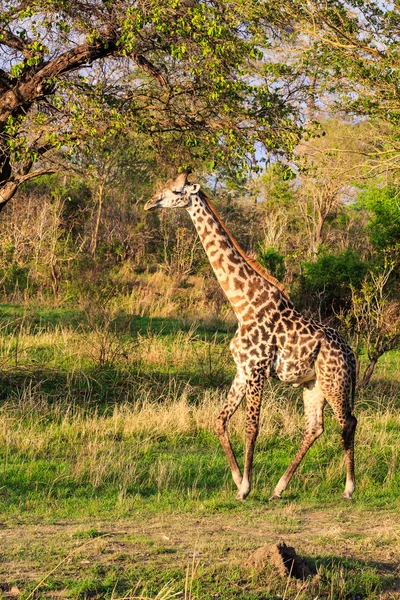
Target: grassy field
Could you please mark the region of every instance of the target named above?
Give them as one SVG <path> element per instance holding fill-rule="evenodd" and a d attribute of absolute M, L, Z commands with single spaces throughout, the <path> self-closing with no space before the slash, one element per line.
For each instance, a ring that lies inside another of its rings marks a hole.
<path fill-rule="evenodd" d="M 327 408 L 325 433 L 312 448 L 280 504 L 269 504 L 267 499 L 295 451 L 302 434 L 301 390 L 273 383 L 266 385 L 260 434 L 255 457 L 253 493 L 245 503 L 237 504 L 229 470 L 213 428 L 234 371 L 228 347 L 233 330 L 232 323 L 131 316 L 129 312 L 53 309 L 3 304 L 0 313 L 0 366 L 2 380 L 0 410 L 0 590 L 4 597 L 139 598 L 253 598 L 257 600 L 327 598 L 398 598 L 400 594 L 400 471 L 399 354 L 391 353 L 383 358 L 371 386 L 357 397 L 357 490 L 354 501 L 346 505 L 340 498 L 344 482 L 344 459 L 338 427 Z M 249 552 L 262 545 L 276 543 L 283 539 L 310 562 L 316 577 L 301 584 L 293 580 L 281 581 L 270 567 L 257 572 L 245 564 Z M 240 458 L 243 454 L 244 410 L 240 408 L 231 425 L 231 435 Z"/>

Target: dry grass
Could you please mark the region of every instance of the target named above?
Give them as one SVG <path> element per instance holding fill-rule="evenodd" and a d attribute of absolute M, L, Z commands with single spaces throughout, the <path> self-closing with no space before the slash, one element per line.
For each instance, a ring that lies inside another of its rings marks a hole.
<path fill-rule="evenodd" d="M 214 431 L 215 421 L 226 394 L 225 390 L 206 391 L 197 403 L 192 402 L 187 392 L 181 394 L 172 388 L 162 402 L 150 400 L 150 390 L 145 387 L 137 391 L 136 402 L 116 404 L 111 412 L 101 413 L 96 410 L 89 411 L 65 398 L 51 399 L 28 384 L 0 408 L 0 446 L 6 456 L 20 457 L 26 462 L 36 462 L 47 456 L 57 460 L 63 459 L 67 463 L 55 477 L 67 477 L 76 482 L 86 482 L 96 489 L 104 485 L 116 486 L 122 494 L 133 487 L 140 491 L 145 471 L 146 485 L 153 484 L 159 492 L 172 486 L 183 490 L 204 478 L 199 464 L 198 480 L 185 483 L 185 465 L 180 465 L 172 448 L 188 443 L 196 445 L 203 435 L 209 435 L 209 464 L 222 458 Z M 365 482 L 361 484 L 362 489 L 373 478 L 380 461 L 385 463 L 385 484 L 396 479 L 400 458 L 396 440 L 400 426 L 400 415 L 393 405 L 358 410 L 359 426 L 357 437 L 357 450 L 359 469 Z M 289 459 L 300 439 L 303 425 L 303 415 L 295 401 L 287 398 L 280 389 L 266 389 L 261 419 L 259 446 L 263 448 L 282 439 L 285 448 L 289 448 Z M 314 469 L 321 471 L 321 480 L 334 482 L 345 468 L 342 455 L 327 462 L 323 454 L 313 460 Z M 333 425 L 333 431 L 327 431 L 320 445 L 329 456 L 339 454 L 339 433 Z M 230 431 L 236 444 L 243 439 L 245 426 L 245 410 L 241 407 L 231 422 Z M 144 457 L 161 442 L 168 447 L 159 458 L 155 457 L 150 465 L 145 465 Z M 264 472 L 256 472 L 255 485 L 260 487 Z M 303 474 L 303 486 L 307 489 L 307 474 Z"/>

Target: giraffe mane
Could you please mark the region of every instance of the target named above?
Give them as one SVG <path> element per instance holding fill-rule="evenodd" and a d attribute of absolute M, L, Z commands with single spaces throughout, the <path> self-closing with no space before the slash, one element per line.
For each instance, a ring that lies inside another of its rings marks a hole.
<path fill-rule="evenodd" d="M 202 191 L 201 193 L 203 198 L 224 231 L 232 243 L 247 263 L 251 267 L 261 276 L 280 290 L 287 299 L 290 300 L 289 294 L 283 284 L 281 283 L 254 259 L 248 256 L 244 251 L 236 240 L 229 231 L 209 199 Z"/>

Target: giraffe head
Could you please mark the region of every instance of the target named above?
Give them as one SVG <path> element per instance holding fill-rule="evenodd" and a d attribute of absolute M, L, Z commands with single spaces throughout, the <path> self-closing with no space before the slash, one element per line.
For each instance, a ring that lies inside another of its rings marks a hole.
<path fill-rule="evenodd" d="M 191 202 L 191 196 L 195 194 L 199 191 L 200 187 L 198 184 L 193 184 L 188 182 L 188 173 L 181 173 L 174 179 L 169 180 L 165 186 L 147 202 L 144 208 L 148 211 L 160 208 L 173 208 L 188 207 Z"/>

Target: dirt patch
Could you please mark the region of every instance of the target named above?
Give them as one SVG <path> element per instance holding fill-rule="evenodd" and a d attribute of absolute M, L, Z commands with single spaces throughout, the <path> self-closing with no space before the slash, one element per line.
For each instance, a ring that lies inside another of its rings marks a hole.
<path fill-rule="evenodd" d="M 0 589 L 11 597 L 12 585 L 18 587 L 22 592 L 38 582 L 53 568 L 60 564 L 55 573 L 58 578 L 93 577 L 92 568 L 106 573 L 113 568 L 119 568 L 123 573 L 136 564 L 151 567 L 161 572 L 173 569 L 183 569 L 194 560 L 204 568 L 226 569 L 231 566 L 242 566 L 255 549 L 276 544 L 277 540 L 284 539 L 288 547 L 293 546 L 308 565 L 329 565 L 332 559 L 356 564 L 356 568 L 370 567 L 385 581 L 390 581 L 390 591 L 383 592 L 380 599 L 393 599 L 400 590 L 400 522 L 397 513 L 356 511 L 353 507 L 336 507 L 329 510 L 309 510 L 293 504 L 276 507 L 252 507 L 245 512 L 241 507 L 236 511 L 214 514 L 160 514 L 146 517 L 142 514 L 132 515 L 131 519 L 109 522 L 95 520 L 62 522 L 55 524 L 36 523 L 21 525 L 9 523 L 0 529 Z M 277 569 L 284 568 L 287 574 L 287 566 L 280 552 L 276 557 Z M 303 566 L 302 578 L 307 574 Z"/>
<path fill-rule="evenodd" d="M 263 570 L 266 566 L 271 565 L 281 578 L 289 577 L 293 577 L 297 579 L 304 580 L 312 575 L 311 569 L 303 558 L 298 555 L 293 547 L 287 546 L 284 542 L 280 542 L 279 544 L 261 547 L 251 553 L 247 561 L 246 565 L 259 570 Z"/>

